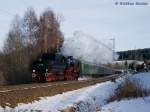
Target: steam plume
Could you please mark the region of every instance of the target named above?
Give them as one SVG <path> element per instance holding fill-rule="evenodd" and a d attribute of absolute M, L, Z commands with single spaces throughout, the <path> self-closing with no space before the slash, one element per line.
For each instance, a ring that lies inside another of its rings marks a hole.
<path fill-rule="evenodd" d="M 73 36 L 73 37 L 66 39 L 65 40 L 61 51 L 62 51 L 63 54 L 67 56 L 71 56 L 70 55 L 77 59 L 84 61 L 93 63 L 98 64 L 105 64 L 111 62 L 112 62 L 113 58 L 113 55 L 112 44 L 105 43 L 105 44 L 102 42 L 97 40 L 93 37 L 89 35 L 79 32 L 76 32 Z"/>

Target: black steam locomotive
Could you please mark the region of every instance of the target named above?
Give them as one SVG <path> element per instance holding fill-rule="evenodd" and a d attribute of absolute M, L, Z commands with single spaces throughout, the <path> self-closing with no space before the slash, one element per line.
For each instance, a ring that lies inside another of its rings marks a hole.
<path fill-rule="evenodd" d="M 68 80 L 77 80 L 79 75 L 79 62 L 76 60 L 72 58 L 74 57 L 70 56 L 66 57 L 59 53 L 46 53 L 44 54 L 37 60 L 33 62 L 32 67 L 32 78 L 33 82 L 40 82 L 51 81 Z"/>

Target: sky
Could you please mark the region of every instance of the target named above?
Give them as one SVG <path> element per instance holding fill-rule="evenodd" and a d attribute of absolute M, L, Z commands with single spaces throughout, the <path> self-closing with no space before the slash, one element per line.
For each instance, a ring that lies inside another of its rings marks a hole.
<path fill-rule="evenodd" d="M 97 40 L 112 42 L 113 41 L 109 39 L 115 38 L 115 50 L 118 51 L 134 49 L 143 48 L 150 48 L 150 0 L 129 0 L 130 2 L 135 4 L 133 5 L 121 5 L 121 2 L 129 2 L 126 0 L 0 0 L 0 47 L 1 49 L 6 38 L 7 32 L 9 31 L 10 25 L 15 15 L 17 14 L 23 17 L 24 13 L 27 9 L 29 7 L 33 7 L 38 15 L 43 12 L 46 8 L 50 7 L 57 15 L 62 15 L 61 29 L 66 39 L 67 38 L 72 37 L 72 36 L 76 31 L 80 31 L 90 35 Z M 145 5 L 136 5 L 135 3 L 137 2 L 143 2 L 147 4 Z"/>

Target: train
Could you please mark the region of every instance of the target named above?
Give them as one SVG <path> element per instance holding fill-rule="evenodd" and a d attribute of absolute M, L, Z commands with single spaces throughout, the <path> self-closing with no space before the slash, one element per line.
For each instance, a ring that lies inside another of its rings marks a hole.
<path fill-rule="evenodd" d="M 88 76 L 97 77 L 101 76 L 114 74 L 114 70 L 101 66 L 94 64 L 81 61 L 78 60 L 73 58 L 73 56 L 65 56 L 60 53 L 45 53 L 37 60 L 33 61 L 32 66 L 32 81 L 35 82 L 59 81 L 72 80 L 78 80 L 78 77 L 81 76 L 85 75 Z"/>

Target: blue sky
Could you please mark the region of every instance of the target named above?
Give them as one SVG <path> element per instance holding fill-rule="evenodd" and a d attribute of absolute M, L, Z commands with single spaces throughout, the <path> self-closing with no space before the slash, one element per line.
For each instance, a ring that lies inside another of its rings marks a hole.
<path fill-rule="evenodd" d="M 115 5 L 116 0 L 0 0 L 1 1 L 0 8 L 0 47 L 2 47 L 8 31 L 12 20 L 15 15 L 18 14 L 22 17 L 25 11 L 26 11 L 27 7 L 33 7 L 35 10 L 37 14 L 39 14 L 44 11 L 48 6 L 58 14 L 63 16 L 63 20 L 61 24 L 61 29 L 63 32 L 66 38 L 72 36 L 75 31 L 81 31 L 88 34 L 92 35 L 95 38 L 102 41 L 105 40 L 109 40 L 111 38 L 115 38 L 116 40 L 116 50 L 124 50 L 138 48 L 146 48 L 150 47 L 150 0 L 146 0 L 146 2 L 149 4 L 147 5 L 136 6 L 138 5 L 131 6 L 127 5 L 128 6 Z M 140 2 L 145 0 L 131 0 L 129 1 L 131 2 L 135 2 L 139 1 Z M 122 0 L 117 0 L 120 1 Z"/>

